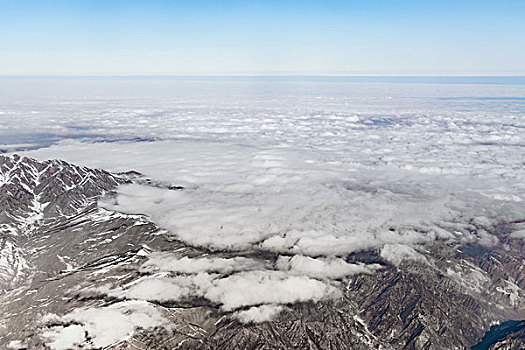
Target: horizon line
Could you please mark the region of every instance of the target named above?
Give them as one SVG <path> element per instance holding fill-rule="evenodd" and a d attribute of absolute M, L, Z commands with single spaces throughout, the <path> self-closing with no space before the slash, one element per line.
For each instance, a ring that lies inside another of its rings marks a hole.
<path fill-rule="evenodd" d="M 269 74 L 251 73 L 216 73 L 218 74 L 210 73 L 202 74 L 196 73 L 192 74 L 162 73 L 157 74 L 143 73 L 106 74 L 100 73 L 57 74 L 4 74 L 0 73 L 0 77 L 399 77 L 428 77 L 446 77 L 450 78 L 455 77 L 467 77 L 472 78 L 481 77 L 525 77 L 525 71 L 514 71 L 513 74 L 495 74 L 496 72 L 484 74 L 410 74 L 394 73 L 390 74 L 386 73 L 352 73 L 348 74 L 312 73 L 273 73 Z"/>

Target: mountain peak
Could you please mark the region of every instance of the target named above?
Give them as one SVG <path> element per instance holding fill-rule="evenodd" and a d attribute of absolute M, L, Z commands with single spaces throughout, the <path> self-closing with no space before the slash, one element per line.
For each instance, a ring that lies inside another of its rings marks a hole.
<path fill-rule="evenodd" d="M 99 196 L 113 189 L 119 184 L 127 181 L 106 171 L 79 166 L 60 160 L 51 160 L 39 161 L 31 158 L 15 155 L 0 155 L 0 207 L 3 213 L 0 221 L 16 222 L 23 227 L 36 221 L 60 215 L 72 215 L 82 208 L 91 204 Z"/>

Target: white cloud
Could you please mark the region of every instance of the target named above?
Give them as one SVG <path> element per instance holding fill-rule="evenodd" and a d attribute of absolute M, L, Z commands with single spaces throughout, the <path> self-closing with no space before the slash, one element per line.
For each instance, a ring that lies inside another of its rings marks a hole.
<path fill-rule="evenodd" d="M 108 208 L 127 212 L 147 214 L 156 222 L 189 243 L 223 249 L 247 249 L 254 243 L 274 235 L 282 236 L 289 231 L 324 233 L 328 241 L 347 237 L 346 250 L 355 245 L 354 251 L 377 238 L 376 248 L 385 243 L 406 243 L 409 238 L 391 239 L 387 237 L 413 229 L 415 239 L 428 241 L 453 234 L 442 229 L 440 222 L 453 220 L 458 217 L 476 217 L 482 211 L 490 223 L 496 219 L 517 214 L 524 203 L 495 201 L 483 194 L 487 188 L 495 188 L 499 191 L 520 192 L 516 185 L 497 184 L 501 177 L 473 178 L 457 174 L 453 180 L 446 175 L 421 173 L 410 169 L 381 165 L 371 167 L 356 153 L 332 153 L 333 149 L 313 150 L 245 146 L 229 142 L 211 142 L 182 140 L 139 143 L 103 143 L 95 144 L 67 143 L 31 153 L 40 157 L 58 156 L 85 164 L 120 171 L 134 169 L 160 180 L 187 186 L 186 191 L 170 191 L 144 186 L 124 186 L 120 189 L 117 203 L 106 202 Z M 313 237 L 305 237 L 302 243 L 308 245 L 306 241 Z M 388 231 L 391 227 L 397 228 L 396 232 Z M 341 242 L 333 242 L 336 247 Z"/>
<path fill-rule="evenodd" d="M 460 238 L 446 225 L 460 217 L 478 217 L 482 211 L 486 224 L 518 215 L 525 204 L 513 201 L 495 201 L 484 193 L 489 188 L 499 191 L 519 192 L 517 185 L 497 184 L 503 178 L 487 176 L 474 179 L 466 174 L 456 174 L 453 179 L 446 174 L 424 173 L 405 166 L 396 167 L 383 164 L 369 166 L 368 160 L 357 153 L 339 152 L 338 148 L 302 149 L 295 147 L 264 147 L 260 143 L 244 145 L 228 141 L 222 142 L 178 140 L 138 143 L 110 143 L 84 144 L 76 142 L 65 143 L 32 153 L 42 157 L 53 155 L 93 166 L 102 167 L 115 171 L 135 169 L 156 179 L 186 186 L 186 191 L 172 191 L 149 186 L 131 185 L 122 186 L 116 199 L 102 201 L 101 205 L 110 210 L 146 214 L 156 223 L 185 242 L 214 249 L 244 250 L 260 244 L 262 248 L 282 252 L 314 256 L 342 255 L 364 249 L 377 249 L 386 244 L 431 244 L 437 240 L 471 240 L 476 238 L 467 231 Z"/>
<path fill-rule="evenodd" d="M 342 259 L 337 258 L 323 259 L 316 259 L 309 257 L 298 255 L 291 257 L 280 256 L 276 263 L 277 268 L 294 275 L 303 275 L 319 279 L 333 279 L 358 274 L 371 274 L 382 266 L 375 264 L 371 265 L 357 264 L 351 264 Z"/>
<path fill-rule="evenodd" d="M 196 258 L 182 257 L 169 252 L 155 252 L 148 255 L 148 260 L 139 269 L 144 272 L 150 271 L 161 272 L 173 272 L 178 273 L 193 274 L 201 272 L 213 272 L 228 273 L 264 267 L 264 264 L 260 261 L 243 257 L 224 258 L 210 257 Z"/>
<path fill-rule="evenodd" d="M 7 345 L 7 349 L 17 350 L 22 349 L 27 349 L 27 345 L 26 347 L 21 340 L 12 340 L 14 341 L 10 341 Z"/>
<path fill-rule="evenodd" d="M 211 287 L 211 282 L 218 276 L 204 273 L 194 275 L 169 277 L 165 275 L 154 275 L 143 277 L 133 282 L 126 286 L 106 291 L 107 294 L 117 297 L 123 297 L 131 299 L 154 301 L 176 301 L 188 297 L 194 297 L 203 296 L 206 290 Z"/>
<path fill-rule="evenodd" d="M 386 244 L 382 249 L 380 254 L 382 258 L 393 264 L 397 266 L 401 264 L 404 261 L 409 260 L 416 261 L 427 262 L 425 256 L 419 253 L 413 248 L 409 246 L 401 244 Z"/>
<path fill-rule="evenodd" d="M 271 236 L 260 244 L 261 248 L 272 251 L 316 256 L 323 255 L 327 256 L 344 255 L 352 252 L 380 247 L 386 243 L 418 244 L 431 243 L 438 239 L 450 239 L 451 235 L 444 235 L 433 229 L 426 232 L 417 232 L 413 230 L 404 230 L 400 232 L 393 232 L 384 228 L 376 228 L 368 232 L 362 234 L 364 235 L 342 235 L 338 236 L 328 233 L 311 230 L 307 231 L 292 230 L 286 233 L 282 236 L 278 235 Z"/>
<path fill-rule="evenodd" d="M 44 332 L 41 336 L 46 340 L 46 344 L 54 350 L 69 349 L 75 344 L 78 344 L 84 341 L 91 346 L 95 348 L 100 348 L 108 346 L 128 337 L 132 334 L 135 327 L 149 328 L 161 325 L 167 326 L 167 322 L 156 308 L 150 304 L 144 301 L 126 301 L 111 305 L 107 307 L 85 308 L 76 309 L 70 313 L 57 319 L 65 324 L 75 322 L 79 325 L 53 326 Z M 49 321 L 50 317 L 46 317 L 43 322 Z M 85 333 L 91 340 L 85 340 Z"/>
<path fill-rule="evenodd" d="M 235 274 L 226 278 L 214 280 L 210 289 L 206 292 L 205 297 L 211 300 L 221 303 L 224 310 L 229 311 L 240 307 L 264 304 L 284 304 L 297 302 L 314 301 L 330 298 L 338 297 L 341 293 L 335 287 L 320 281 L 303 276 L 290 276 L 283 272 L 277 271 L 254 271 Z"/>
<path fill-rule="evenodd" d="M 135 299 L 140 299 L 152 301 L 162 301 L 179 300 L 183 297 L 188 296 L 191 292 L 190 288 L 181 286 L 177 284 L 173 281 L 167 278 L 157 277 L 156 276 L 152 278 L 142 279 L 128 288 L 122 293 L 125 297 Z"/>
<path fill-rule="evenodd" d="M 425 261 L 413 247 L 451 240 L 494 244 L 495 237 L 472 226 L 470 219 L 486 228 L 498 221 L 521 219 L 525 208 L 525 178 L 521 152 L 524 142 L 524 120 L 507 105 L 460 100 L 465 96 L 512 96 L 522 93 L 519 86 L 496 86 L 400 84 L 322 84 L 301 82 L 301 86 L 258 82 L 255 97 L 246 91 L 246 82 L 211 83 L 141 81 L 141 85 L 119 83 L 118 94 L 95 81 L 79 89 L 67 89 L 78 83 L 56 84 L 59 94 L 35 82 L 33 97 L 20 99 L 18 89 L 6 89 L 2 98 L 0 135 L 14 136 L 10 143 L 26 143 L 24 133 L 49 133 L 70 138 L 89 133 L 107 138 L 154 138 L 155 142 L 119 142 L 97 143 L 70 141 L 24 154 L 41 159 L 56 158 L 115 172 L 137 170 L 154 179 L 186 187 L 182 192 L 130 184 L 119 188 L 116 198 L 105 198 L 100 204 L 111 210 L 144 214 L 175 237 L 193 245 L 234 252 L 265 250 L 296 256 L 291 260 L 281 257 L 276 266 L 284 271 L 269 271 L 271 261 L 257 263 L 241 256 L 228 258 L 208 257 L 190 258 L 155 252 L 141 268 L 143 272 L 159 272 L 121 288 L 98 291 L 132 299 L 169 300 L 200 296 L 222 304 L 225 310 L 255 306 L 238 314 L 254 321 L 286 302 L 317 300 L 338 295 L 329 279 L 373 271 L 373 267 L 348 264 L 339 257 L 364 249 L 381 249 L 381 256 L 396 265 L 408 259 Z M 441 97 L 461 98 L 453 103 Z M 519 230 L 512 237 L 523 237 Z"/>
<path fill-rule="evenodd" d="M 525 239 L 525 230 L 517 230 L 519 231 L 515 231 L 510 234 L 510 237 L 515 238 L 520 238 Z"/>
<path fill-rule="evenodd" d="M 247 310 L 239 311 L 234 313 L 233 316 L 238 319 L 243 323 L 248 323 L 252 322 L 255 323 L 259 323 L 272 320 L 275 317 L 283 310 L 283 307 L 278 305 L 262 305 L 260 306 L 252 307 Z"/>
<path fill-rule="evenodd" d="M 41 336 L 46 339 L 48 339 L 47 345 L 52 349 L 57 350 L 69 350 L 75 348 L 79 348 L 81 344 L 85 342 L 85 328 L 80 325 L 70 325 L 63 327 L 64 326 L 53 327 L 53 329 L 49 331 L 44 332 Z"/>
<path fill-rule="evenodd" d="M 121 298 L 154 301 L 176 301 L 186 298 L 203 297 L 215 303 L 221 304 L 223 310 L 230 311 L 243 307 L 264 304 L 284 304 L 296 302 L 316 301 L 334 298 L 340 296 L 339 290 L 328 283 L 313 279 L 303 275 L 290 275 L 287 271 L 257 270 L 255 271 L 245 271 L 224 277 L 202 273 L 191 275 L 168 276 L 164 275 L 153 275 L 140 278 L 126 286 L 113 289 L 101 288 L 94 290 L 85 290 L 86 293 L 97 292 Z"/>

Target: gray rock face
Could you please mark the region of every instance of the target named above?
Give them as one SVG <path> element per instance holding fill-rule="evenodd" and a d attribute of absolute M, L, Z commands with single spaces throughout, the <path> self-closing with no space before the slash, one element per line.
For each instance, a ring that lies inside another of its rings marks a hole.
<path fill-rule="evenodd" d="M 21 249 L 30 245 L 32 249 L 38 249 L 32 245 L 41 240 L 41 235 L 47 235 L 47 229 L 59 227 L 64 218 L 79 216 L 89 208 L 96 209 L 96 203 L 97 197 L 110 190 L 120 183 L 126 181 L 105 171 L 84 168 L 56 160 L 41 162 L 28 158 L 23 158 L 15 155 L 10 157 L 6 156 L 0 156 L 0 232 L 2 243 L 0 270 L 0 291 L 13 286 L 22 281 L 20 277 L 29 271 L 25 259 L 21 253 Z"/>
<path fill-rule="evenodd" d="M 33 159 L 16 156 L 0 156 L 0 205 L 3 210 L 3 214 L 14 221 L 18 219 L 26 219 L 32 215 L 43 214 L 42 219 L 51 218 L 62 215 L 70 215 L 83 208 L 94 198 L 113 188 L 124 180 L 105 171 L 96 169 L 90 169 L 74 165 L 58 160 L 39 162 Z"/>
<path fill-rule="evenodd" d="M 170 301 L 149 301 L 144 304 L 168 321 L 160 325 L 142 326 L 139 321 L 130 337 L 115 340 L 107 349 L 427 349 L 468 349 L 479 341 L 494 322 L 510 319 L 525 319 L 525 270 L 523 262 L 525 251 L 523 240 L 510 237 L 516 223 L 502 223 L 496 227 L 484 228 L 497 236 L 499 243 L 489 248 L 474 244 L 445 243 L 429 247 L 425 254 L 427 261 L 409 261 L 393 267 L 373 251 L 354 253 L 346 259 L 352 262 L 379 263 L 384 267 L 373 274 L 357 275 L 336 281 L 342 296 L 336 299 L 287 305 L 273 321 L 258 323 L 242 323 L 220 308 L 218 304 L 199 296 Z M 60 348 L 45 336 L 53 329 L 75 329 L 79 322 L 61 316 L 88 310 L 117 307 L 128 297 L 110 293 L 105 289 L 108 284 L 117 290 L 151 274 L 139 268 L 151 251 L 177 252 L 180 256 L 229 258 L 240 254 L 224 251 L 211 251 L 186 245 L 166 234 L 143 216 L 110 212 L 97 206 L 98 197 L 112 192 L 117 185 L 131 181 L 147 182 L 137 173 L 114 175 L 104 171 L 84 168 L 60 161 L 39 162 L 28 158 L 0 156 L 0 329 L 0 348 L 39 349 Z M 491 349 L 523 349 L 523 330 L 507 335 L 492 345 Z M 272 265 L 278 256 L 269 252 L 249 251 L 244 256 Z M 100 348 L 87 330 L 77 348 L 88 349 Z"/>

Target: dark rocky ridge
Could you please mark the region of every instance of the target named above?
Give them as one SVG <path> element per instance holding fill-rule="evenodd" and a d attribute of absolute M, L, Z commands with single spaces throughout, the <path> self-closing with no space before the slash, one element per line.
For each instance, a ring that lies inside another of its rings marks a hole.
<path fill-rule="evenodd" d="M 339 300 L 289 305 L 274 321 L 255 324 L 243 324 L 227 316 L 207 300 L 186 300 L 169 304 L 153 303 L 176 326 L 169 330 L 161 327 L 147 330 L 137 329 L 132 338 L 113 345 L 111 349 L 439 349 L 467 349 L 479 342 L 492 323 L 509 319 L 525 319 L 525 297 L 524 241 L 510 237 L 516 223 L 503 223 L 488 229 L 499 238 L 499 244 L 489 248 L 475 244 L 462 245 L 449 243 L 429 247 L 426 256 L 432 263 L 408 262 L 398 267 L 385 263 L 375 251 L 351 254 L 346 260 L 353 262 L 380 263 L 385 267 L 372 275 L 360 275 L 347 278 L 338 283 L 344 296 Z M 28 349 L 47 349 L 41 335 L 47 328 L 40 320 L 48 313 L 62 315 L 81 307 L 110 305 L 119 300 L 106 295 L 82 292 L 87 288 L 97 287 L 109 279 L 116 285 L 122 285 L 138 278 L 140 274 L 137 268 L 145 259 L 144 252 L 155 250 L 177 251 L 188 256 L 215 254 L 222 257 L 235 256 L 229 252 L 211 252 L 189 246 L 160 232 L 159 228 L 142 216 L 109 212 L 97 207 L 97 199 L 120 184 L 131 181 L 145 181 L 136 173 L 114 175 L 104 171 L 75 166 L 61 161 L 38 162 L 34 159 L 0 156 L 0 227 L 3 239 L 0 255 L 0 276 L 0 348 L 6 348 L 10 341 L 22 339 Z M 522 330 L 510 334 L 493 345 L 491 349 L 523 349 L 524 334 Z M 275 255 L 256 251 L 246 253 L 253 257 L 270 261 L 275 260 Z"/>
<path fill-rule="evenodd" d="M 499 340 L 495 343 L 489 347 L 489 350 L 510 350 L 525 349 L 525 329 L 506 335 L 503 339 Z"/>
<path fill-rule="evenodd" d="M 62 215 L 70 215 L 87 205 L 90 200 L 113 188 L 117 185 L 126 181 L 103 170 L 91 169 L 74 165 L 58 160 L 39 162 L 33 159 L 20 157 L 16 155 L 10 157 L 0 156 L 0 206 L 3 211 L 3 215 L 12 221 L 18 219 L 25 219 L 33 214 L 39 214 L 38 209 L 40 209 L 44 219 L 56 217 Z"/>

